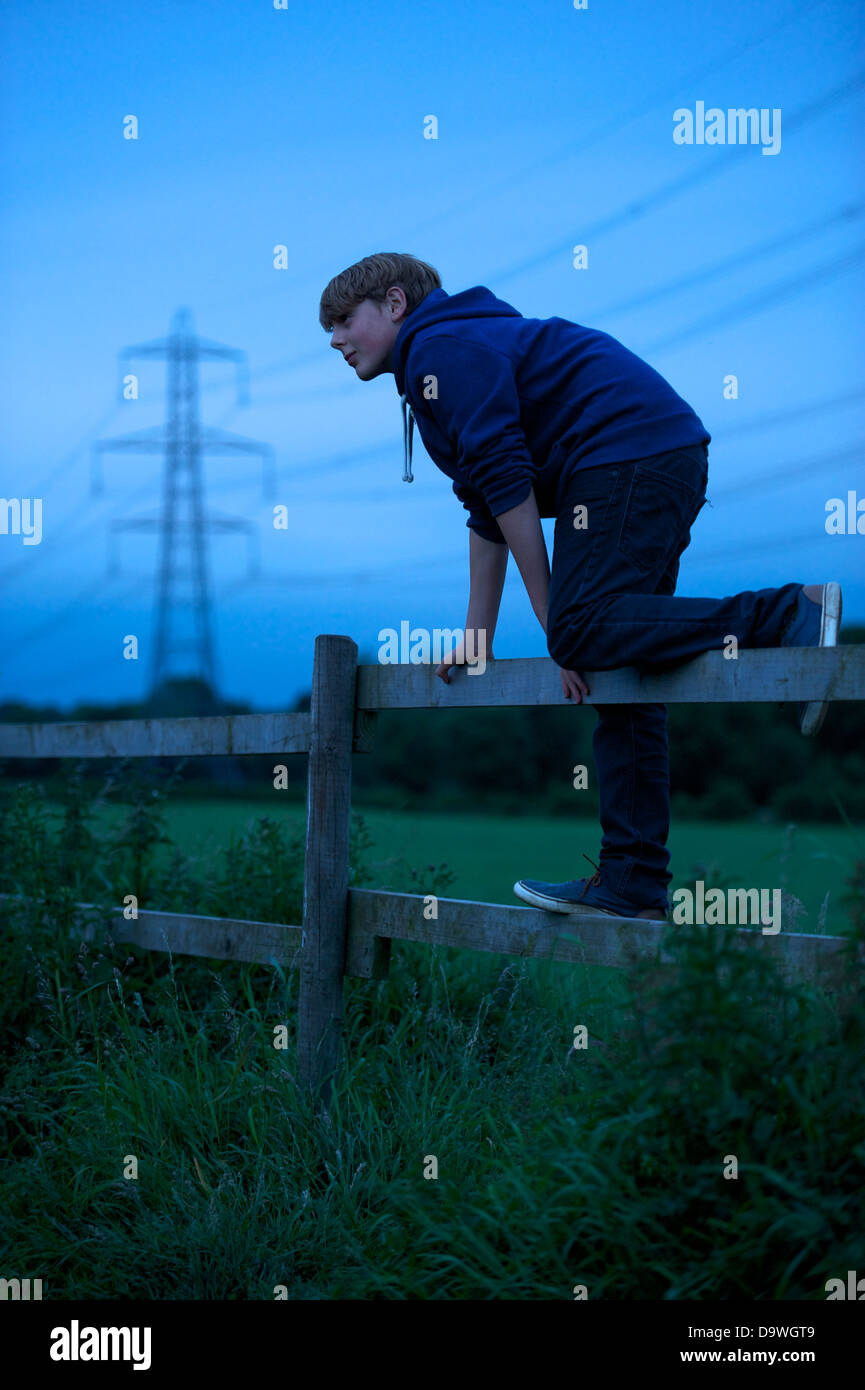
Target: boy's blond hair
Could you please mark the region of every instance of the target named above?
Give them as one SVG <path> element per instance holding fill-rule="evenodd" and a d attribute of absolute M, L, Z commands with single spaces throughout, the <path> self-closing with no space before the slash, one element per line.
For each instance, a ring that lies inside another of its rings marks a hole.
<path fill-rule="evenodd" d="M 406 296 L 408 314 L 434 289 L 442 287 L 439 273 L 430 265 L 407 253 L 377 253 L 365 258 L 346 269 L 330 281 L 322 294 L 320 302 L 320 323 L 326 332 L 332 332 L 335 320 L 343 317 L 365 298 L 384 303 L 388 289 L 394 285 L 402 288 Z"/>

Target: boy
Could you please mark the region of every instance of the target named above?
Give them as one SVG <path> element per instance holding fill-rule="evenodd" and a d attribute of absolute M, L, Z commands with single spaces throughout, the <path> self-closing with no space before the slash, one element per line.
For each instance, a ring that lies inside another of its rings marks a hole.
<path fill-rule="evenodd" d="M 680 558 L 705 499 L 709 434 L 693 410 L 656 371 L 611 336 L 558 318 L 528 319 L 481 285 L 449 297 L 435 268 L 408 254 L 384 253 L 367 257 L 332 279 L 320 298 L 320 323 L 361 381 L 393 372 L 404 414 L 405 481 L 411 481 L 412 428 L 415 418 L 429 456 L 448 477 L 470 517 L 470 589 L 465 631 L 485 634 L 490 659 L 509 551 L 513 553 L 567 697 L 578 703 L 590 693 L 578 668 L 601 670 L 679 662 L 722 646 L 734 634 L 741 648 L 836 644 L 842 599 L 837 583 L 749 591 L 722 599 L 673 598 Z M 669 758 L 664 704 L 598 706 L 593 746 L 603 835 L 600 862 L 593 877 L 553 884 L 522 878 L 513 891 L 534 906 L 562 912 L 600 911 L 621 917 L 663 920 L 668 914 Z M 824 703 L 802 706 L 802 732 L 816 733 L 826 712 Z M 539 517 L 556 516 L 552 575 Z M 463 642 L 436 669 L 442 679 L 466 657 Z"/>

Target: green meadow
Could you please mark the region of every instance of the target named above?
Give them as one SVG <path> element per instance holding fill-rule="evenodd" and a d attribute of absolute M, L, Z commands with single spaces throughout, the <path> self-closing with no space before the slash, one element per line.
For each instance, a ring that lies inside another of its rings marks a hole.
<path fill-rule="evenodd" d="M 522 877 L 554 881 L 589 876 L 595 871 L 584 855 L 596 862 L 601 837 L 597 820 L 563 813 L 554 817 L 523 817 L 483 814 L 425 813 L 421 808 L 386 811 L 353 802 L 354 809 L 362 814 L 371 842 L 368 861 L 375 880 L 367 886 L 386 887 L 398 860 L 408 861 L 422 873 L 427 866 L 445 863 L 454 876 L 446 895 L 470 900 L 519 905 L 511 886 Z M 843 902 L 865 835 L 843 825 L 768 825 L 757 822 L 703 821 L 673 817 L 670 839 L 672 888 L 702 878 L 706 883 L 763 888 L 779 887 L 802 903 L 799 931 L 843 934 L 850 907 Z M 306 808 L 296 803 L 285 806 L 278 791 L 259 801 L 185 800 L 165 808 L 168 837 L 201 867 L 263 815 L 289 829 L 303 831 Z M 107 807 L 98 822 L 106 827 L 119 823 L 120 808 Z"/>
<path fill-rule="evenodd" d="M 0 1264 L 43 1281 L 43 1299 L 486 1300 L 825 1300 L 827 1281 L 865 1267 L 863 965 L 850 954 L 847 986 L 831 996 L 810 984 L 785 985 L 763 953 L 741 949 L 724 929 L 672 932 L 673 973 L 646 962 L 622 972 L 395 943 L 388 979 L 345 981 L 342 1061 L 328 1109 L 316 1105 L 294 1074 L 297 976 L 276 966 L 203 961 L 114 944 L 103 934 L 82 942 L 80 901 L 114 907 L 132 890 L 146 907 L 299 922 L 302 902 L 303 808 L 271 797 L 257 801 L 177 798 L 155 770 L 128 772 L 99 803 L 69 769 L 60 788 L 5 782 L 0 810 L 0 892 L 16 895 L 2 907 L 0 1135 Z M 352 883 L 508 903 L 516 877 L 582 877 L 599 841 L 596 823 L 564 815 L 544 818 L 363 809 L 352 820 Z M 672 829 L 673 881 L 783 887 L 803 902 L 802 928 L 844 932 L 863 949 L 862 843 L 849 827 L 687 821 Z"/>

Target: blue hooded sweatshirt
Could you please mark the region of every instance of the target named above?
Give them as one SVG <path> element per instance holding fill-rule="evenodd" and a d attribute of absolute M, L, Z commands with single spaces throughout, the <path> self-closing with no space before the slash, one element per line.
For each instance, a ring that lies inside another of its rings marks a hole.
<path fill-rule="evenodd" d="M 697 415 L 658 372 L 610 335 L 560 318 L 529 319 L 481 285 L 453 295 L 434 288 L 407 317 L 393 344 L 393 370 L 403 409 L 405 481 L 411 481 L 412 426 L 416 420 L 427 453 L 453 483 L 453 491 L 469 513 L 467 525 L 489 541 L 505 543 L 495 518 L 525 500 L 534 489 L 540 516 L 556 516 L 572 475 L 577 469 L 641 458 L 709 442 L 711 437 Z"/>

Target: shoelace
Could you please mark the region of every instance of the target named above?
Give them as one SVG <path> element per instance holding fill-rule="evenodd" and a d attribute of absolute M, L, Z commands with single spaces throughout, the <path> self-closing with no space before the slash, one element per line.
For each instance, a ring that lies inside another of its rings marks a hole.
<path fill-rule="evenodd" d="M 585 896 L 586 892 L 592 887 L 599 887 L 603 885 L 602 873 L 598 865 L 585 854 L 583 855 L 596 871 L 592 878 L 587 880 L 569 880 L 568 883 L 576 884 L 581 883 L 585 883 L 581 897 Z"/>
<path fill-rule="evenodd" d="M 596 871 L 592 878 L 585 882 L 584 894 L 590 886 L 602 886 L 602 874 L 598 865 L 593 861 L 584 853 L 583 855 Z M 585 880 L 570 880 L 569 883 L 577 884 Z"/>

